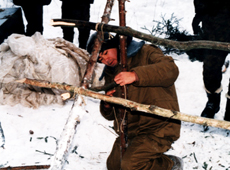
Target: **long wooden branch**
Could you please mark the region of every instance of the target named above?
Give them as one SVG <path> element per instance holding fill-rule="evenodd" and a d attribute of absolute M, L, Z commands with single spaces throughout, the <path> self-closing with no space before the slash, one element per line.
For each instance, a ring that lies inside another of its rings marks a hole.
<path fill-rule="evenodd" d="M 23 166 L 11 167 L 11 166 L 3 168 L 0 168 L 0 170 L 28 170 L 26 169 L 30 170 L 43 169 L 47 169 L 51 166 L 49 165 L 31 165 L 27 166 Z"/>
<path fill-rule="evenodd" d="M 127 125 L 128 115 L 124 113 L 126 112 L 124 108 L 119 108 L 120 120 L 122 122 L 119 130 L 120 142 L 121 158 L 120 161 L 121 161 L 124 154 L 127 148 L 128 144 L 128 123 Z M 123 35 L 120 35 L 120 59 L 121 71 L 127 71 L 127 37 Z M 118 0 L 119 2 L 119 25 L 122 26 L 126 26 L 126 18 L 125 5 L 125 1 L 123 0 Z M 121 92 L 121 96 L 118 96 L 125 99 L 128 95 L 127 91 L 127 86 L 120 86 Z"/>
<path fill-rule="evenodd" d="M 176 49 L 188 51 L 192 49 L 204 49 L 202 48 L 209 49 L 213 49 L 226 51 L 230 52 L 230 43 L 229 43 L 214 41 L 199 40 L 193 41 L 186 41 L 182 42 L 165 39 L 156 37 L 152 35 L 143 33 L 135 30 L 129 27 L 123 27 L 105 24 L 103 23 L 96 23 L 84 21 L 75 20 L 63 19 L 54 19 L 50 22 L 52 26 L 56 26 L 77 27 L 87 27 L 93 30 L 98 29 L 96 30 L 102 31 L 119 33 L 119 34 L 131 36 L 150 42 L 150 43 L 163 46 Z"/>
<path fill-rule="evenodd" d="M 164 109 L 154 105 L 147 105 L 138 103 L 128 100 L 121 98 L 116 97 L 112 97 L 102 94 L 94 92 L 90 90 L 85 89 L 81 87 L 77 87 L 65 84 L 55 83 L 44 81 L 35 80 L 29 79 L 23 79 L 16 82 L 28 84 L 35 86 L 65 90 L 69 91 L 72 93 L 78 94 L 102 100 L 108 102 L 117 104 L 130 108 L 130 109 L 147 113 L 161 116 L 179 120 L 207 126 L 210 126 L 225 129 L 230 130 L 230 122 L 226 121 L 219 120 L 200 117 L 198 116 L 194 116 L 182 113 L 181 112 Z"/>

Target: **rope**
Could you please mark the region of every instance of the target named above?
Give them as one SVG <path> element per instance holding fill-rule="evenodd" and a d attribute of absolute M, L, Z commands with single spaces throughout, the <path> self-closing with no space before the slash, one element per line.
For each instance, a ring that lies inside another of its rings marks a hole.
<path fill-rule="evenodd" d="M 102 23 L 98 22 L 97 24 L 96 22 L 95 29 L 98 33 L 99 30 L 98 29 L 99 24 L 103 24 L 101 26 L 102 37 L 102 40 L 104 40 L 104 30 L 103 32 L 104 23 Z M 107 33 L 109 34 L 109 38 L 107 39 L 110 39 L 114 37 L 111 33 Z"/>
<path fill-rule="evenodd" d="M 104 40 L 104 34 L 103 29 L 104 23 L 102 23 L 98 22 L 97 24 L 96 22 L 95 29 L 98 33 L 98 28 L 99 24 L 102 24 L 101 28 L 102 36 L 102 40 Z"/>
<path fill-rule="evenodd" d="M 126 108 L 124 114 L 124 115 L 121 122 L 120 127 L 122 133 L 124 133 L 123 129 L 122 128 L 122 124 L 124 123 L 127 111 Z M 127 99 L 127 96 L 126 85 L 124 85 L 124 89 L 125 99 Z"/>

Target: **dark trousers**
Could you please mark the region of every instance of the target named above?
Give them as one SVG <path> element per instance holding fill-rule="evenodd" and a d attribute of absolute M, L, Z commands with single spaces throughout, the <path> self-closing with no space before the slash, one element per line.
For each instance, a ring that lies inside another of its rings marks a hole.
<path fill-rule="evenodd" d="M 214 93 L 221 86 L 222 74 L 222 67 L 229 52 L 217 50 L 206 50 L 204 59 L 203 68 L 203 78 L 205 87 L 209 92 Z M 230 33 L 229 29 L 230 25 L 230 14 L 226 14 L 222 13 L 224 14 L 220 14 L 213 16 L 208 16 L 208 15 L 203 17 L 202 26 L 202 28 L 204 32 L 204 39 L 206 40 L 217 41 L 226 42 L 230 42 Z"/>
<path fill-rule="evenodd" d="M 28 24 L 27 23 L 26 30 L 26 35 L 29 36 L 33 35 L 36 32 L 40 32 L 42 35 L 43 31 L 43 6 L 41 5 L 23 5 L 22 8 L 24 12 L 25 16 L 26 19 Z"/>
<path fill-rule="evenodd" d="M 221 87 L 222 73 L 222 68 L 226 58 L 228 52 L 215 50 L 208 50 L 203 62 L 203 78 L 205 87 L 209 92 L 214 93 L 215 93 L 215 91 Z"/>
<path fill-rule="evenodd" d="M 141 135 L 135 137 L 131 140 L 129 141 L 129 145 L 123 156 L 122 160 L 120 160 L 120 138 L 117 138 L 115 142 L 114 143 L 113 148 L 107 160 L 107 166 L 108 170 L 121 170 L 119 169 L 126 170 L 171 170 L 173 163 L 170 159 L 170 158 L 163 154 L 165 152 L 169 149 L 170 149 L 171 144 L 170 142 L 165 140 L 166 139 L 162 139 L 162 143 L 161 144 L 159 143 L 154 140 L 151 136 L 152 135 Z M 163 143 L 168 143 L 168 145 L 166 145 L 162 144 Z"/>
<path fill-rule="evenodd" d="M 62 19 L 71 19 L 78 20 L 89 21 L 90 15 L 90 4 L 74 4 L 70 2 L 66 1 L 63 1 L 62 4 Z M 86 49 L 86 45 L 90 34 L 90 29 L 84 28 L 78 28 L 79 34 L 78 38 L 79 42 L 79 47 L 83 49 Z M 62 27 L 63 33 L 63 38 L 68 41 L 73 42 L 74 36 L 74 28 L 66 27 Z"/>

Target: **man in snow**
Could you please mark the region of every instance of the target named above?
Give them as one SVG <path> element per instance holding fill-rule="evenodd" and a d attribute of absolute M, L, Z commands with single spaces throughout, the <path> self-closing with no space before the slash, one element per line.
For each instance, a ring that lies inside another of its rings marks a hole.
<path fill-rule="evenodd" d="M 35 32 L 40 32 L 42 35 L 43 31 L 43 6 L 45 5 L 49 5 L 51 2 L 51 0 L 13 0 L 13 2 L 16 6 L 17 5 L 21 6 L 24 12 L 25 17 L 27 21 L 26 31 L 26 35 L 28 36 L 32 36 Z"/>
<path fill-rule="evenodd" d="M 71 19 L 78 20 L 89 21 L 90 17 L 90 4 L 93 4 L 94 0 L 61 0 L 62 2 L 62 8 L 61 6 L 62 12 L 62 19 Z M 87 40 L 88 40 L 90 33 L 90 29 L 84 28 L 78 28 L 79 34 L 78 38 L 79 42 L 79 47 L 83 49 L 86 49 Z M 74 36 L 74 28 L 68 27 L 62 27 L 63 33 L 63 38 L 68 41 L 73 42 Z"/>
<path fill-rule="evenodd" d="M 195 15 L 192 24 L 194 34 L 200 34 L 203 38 L 205 40 L 219 41 L 226 42 L 230 42 L 230 33 L 229 29 L 230 25 L 230 1 L 222 0 L 194 0 L 195 11 Z M 204 59 L 203 68 L 203 78 L 205 89 L 207 93 L 208 101 L 204 109 L 201 114 L 201 117 L 214 118 L 215 113 L 219 112 L 220 106 L 220 100 L 222 88 L 221 84 L 222 76 L 222 67 L 225 61 L 225 59 L 229 52 L 217 50 L 206 50 Z M 230 121 L 230 89 L 227 94 L 227 102 L 224 120 Z M 200 22 L 202 22 L 202 28 L 199 27 Z"/>
<path fill-rule="evenodd" d="M 128 37 L 127 42 L 127 72 L 120 72 L 121 66 L 119 63 L 119 36 L 116 36 L 108 40 L 103 43 L 99 54 L 98 61 L 105 64 L 105 68 L 103 74 L 105 78 L 105 85 L 114 81 L 120 85 L 106 92 L 107 95 L 119 97 L 121 96 L 121 90 L 120 86 L 126 85 L 128 90 L 128 99 L 139 103 L 153 105 L 172 110 L 179 111 L 177 96 L 174 85 L 179 73 L 178 69 L 174 62 L 173 58 L 163 55 L 162 51 L 157 47 L 153 45 L 148 45 L 143 42 L 145 41 L 137 42 Z M 126 108 L 128 120 L 127 119 L 128 132 L 127 136 L 128 140 L 128 146 L 121 160 L 120 159 L 120 137 L 117 138 L 115 142 L 112 150 L 107 160 L 107 166 L 108 170 L 123 170 L 132 169 L 138 170 L 142 169 L 149 170 L 171 170 L 174 164 L 172 160 L 172 156 L 168 156 L 163 153 L 167 151 L 171 148 L 171 144 L 179 138 L 180 134 L 181 121 L 175 120 L 159 116 L 131 110 Z M 100 106 L 101 113 L 106 119 L 114 121 L 114 130 L 119 134 L 119 129 L 121 124 L 119 108 L 121 106 L 101 101 Z M 87 48 L 88 52 L 91 53 L 95 37 L 95 33 L 89 40 Z M 176 156 L 175 158 L 177 162 L 181 163 Z"/>

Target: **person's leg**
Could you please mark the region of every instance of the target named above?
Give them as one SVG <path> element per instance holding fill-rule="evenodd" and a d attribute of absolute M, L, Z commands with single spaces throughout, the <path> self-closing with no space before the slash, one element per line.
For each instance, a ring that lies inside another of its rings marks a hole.
<path fill-rule="evenodd" d="M 79 39 L 78 37 L 79 41 L 79 47 L 83 49 L 86 49 L 87 42 L 89 37 L 90 31 L 89 29 L 80 29 L 79 27 L 78 31 L 79 29 Z"/>
<path fill-rule="evenodd" d="M 201 115 L 203 117 L 214 118 L 215 112 L 216 114 L 219 110 L 220 98 L 221 97 L 220 93 L 222 89 L 221 85 L 222 75 L 222 67 L 225 61 L 226 55 L 227 57 L 228 52 L 224 51 L 216 50 L 207 50 L 208 52 L 204 60 L 203 69 L 203 78 L 208 98 L 208 102 L 207 102 L 206 106 Z M 224 14 L 225 13 L 218 13 L 220 14 L 214 16 L 210 15 L 205 15 L 202 22 L 202 28 L 204 32 L 204 40 L 206 40 L 228 42 L 230 41 L 230 33 L 229 29 L 228 29 L 230 25 L 229 16 Z"/>
<path fill-rule="evenodd" d="M 114 143 L 112 150 L 107 160 L 107 169 L 110 170 L 120 170 L 120 138 L 117 138 L 115 142 Z"/>
<path fill-rule="evenodd" d="M 26 27 L 26 35 L 29 36 L 33 35 L 36 32 L 40 32 L 42 35 L 43 31 L 43 6 L 41 5 L 33 5 L 33 7 L 30 6 L 32 5 L 25 5 L 27 6 L 22 6 L 23 12 L 24 10 L 25 17 L 28 23 Z"/>
<path fill-rule="evenodd" d="M 171 142 L 168 141 L 164 139 L 159 139 L 163 142 L 161 143 L 157 143 L 159 142 L 155 141 L 152 135 L 139 135 L 141 136 L 137 136 L 130 142 L 128 147 L 122 159 L 121 164 L 121 169 L 124 170 L 171 170 L 171 169 L 173 165 L 173 161 L 167 156 L 162 153 L 166 152 L 171 146 Z M 167 145 L 162 144 L 167 142 Z"/>
<path fill-rule="evenodd" d="M 230 79 L 229 82 L 228 93 L 226 95 L 227 100 L 226 105 L 226 107 L 224 119 L 226 121 L 230 121 Z"/>
<path fill-rule="evenodd" d="M 214 118 L 215 113 L 217 113 L 219 111 L 220 107 L 220 102 L 222 87 L 221 88 L 222 72 L 222 67 L 225 61 L 225 59 L 228 53 L 224 51 L 213 50 L 209 50 L 207 55 L 204 60 L 203 69 L 203 75 L 204 85 L 207 93 L 208 101 L 204 109 L 201 114 L 202 117 L 213 118 Z"/>
<path fill-rule="evenodd" d="M 78 27 L 79 33 L 79 38 L 78 36 L 79 43 L 79 47 L 83 49 L 86 49 L 86 45 L 90 34 L 90 29 L 84 28 L 85 29 L 79 28 Z M 88 21 L 89 21 L 90 15 L 90 4 L 84 4 L 82 5 L 81 6 L 81 14 L 79 16 L 79 20 Z"/>
<path fill-rule="evenodd" d="M 72 8 L 76 5 L 74 5 L 70 2 L 66 1 L 62 1 L 62 8 L 61 6 L 62 12 L 62 17 L 60 18 L 65 19 L 71 19 L 75 18 L 73 16 L 74 13 L 73 12 L 74 8 Z M 73 42 L 74 36 L 74 28 L 66 27 L 61 27 L 63 31 L 63 38 L 68 41 Z"/>

